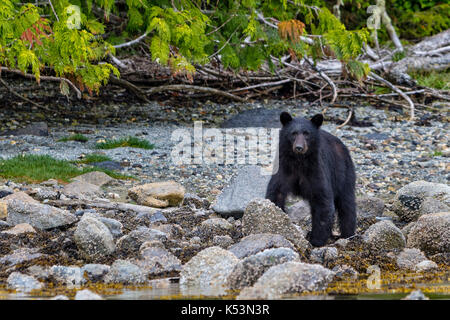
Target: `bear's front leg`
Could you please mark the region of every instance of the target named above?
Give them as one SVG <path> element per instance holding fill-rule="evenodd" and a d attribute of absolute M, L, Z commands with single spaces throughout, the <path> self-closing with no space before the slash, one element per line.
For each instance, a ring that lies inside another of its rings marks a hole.
<path fill-rule="evenodd" d="M 310 234 L 310 242 L 313 246 L 317 247 L 324 246 L 328 240 L 331 236 L 332 232 L 333 221 L 335 208 L 331 197 L 324 193 L 319 194 L 311 199 L 310 204 L 311 208 L 312 222 L 312 230 Z"/>
<path fill-rule="evenodd" d="M 278 173 L 274 175 L 273 175 L 268 185 L 266 195 L 266 199 L 268 199 L 271 201 L 285 212 L 285 203 L 287 195 L 288 192 L 285 189 L 280 181 L 280 178 Z"/>

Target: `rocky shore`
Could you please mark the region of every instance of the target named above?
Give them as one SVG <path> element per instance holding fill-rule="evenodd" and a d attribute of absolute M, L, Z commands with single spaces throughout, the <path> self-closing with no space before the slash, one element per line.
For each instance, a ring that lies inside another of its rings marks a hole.
<path fill-rule="evenodd" d="M 335 124 L 327 123 L 324 129 L 340 137 L 350 149 L 357 171 L 357 207 L 358 213 L 357 234 L 349 239 L 338 239 L 337 234 L 325 247 L 313 248 L 306 239 L 311 223 L 308 205 L 299 199 L 291 198 L 287 215 L 263 197 L 268 176 L 260 175 L 260 166 L 245 164 L 200 164 L 178 165 L 171 162 L 171 153 L 177 142 L 172 139 L 173 132 L 179 128 L 192 131 L 191 127 L 176 125 L 120 125 L 113 127 L 77 126 L 64 129 L 52 128 L 49 136 L 0 136 L 0 157 L 6 159 L 21 153 L 48 154 L 60 159 L 76 160 L 95 151 L 92 146 L 98 141 L 130 135 L 146 139 L 156 145 L 153 150 L 122 148 L 101 151 L 114 160 L 109 165 L 115 166 L 121 173 L 133 175 L 139 179 L 125 180 L 114 179 L 101 172 L 90 172 L 65 183 L 51 180 L 33 184 L 0 179 L 0 288 L 12 292 L 57 299 L 102 299 L 110 292 L 119 292 L 125 288 L 143 288 L 163 286 L 168 283 L 177 283 L 182 295 L 188 297 L 194 292 L 203 296 L 244 299 L 275 299 L 303 295 L 332 295 L 390 291 L 405 293 L 413 290 L 415 281 L 442 283 L 429 291 L 440 294 L 449 292 L 448 276 L 450 268 L 450 208 L 448 123 L 431 121 L 431 126 L 412 127 L 406 123 L 392 121 L 380 110 L 357 109 L 361 119 L 373 120 L 374 126 L 337 129 Z M 71 132 L 81 132 L 89 138 L 88 142 L 55 142 Z M 368 284 L 373 268 L 380 270 L 381 287 L 372 287 Z M 317 110 L 308 110 L 307 114 L 314 114 Z M 340 110 L 330 110 L 336 116 Z"/>

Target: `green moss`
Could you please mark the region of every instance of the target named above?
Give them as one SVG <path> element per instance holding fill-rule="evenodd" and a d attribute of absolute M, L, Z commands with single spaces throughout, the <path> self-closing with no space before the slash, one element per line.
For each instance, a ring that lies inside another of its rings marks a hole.
<path fill-rule="evenodd" d="M 115 140 L 108 140 L 104 142 L 100 143 L 99 142 L 96 146 L 97 149 L 112 149 L 122 147 L 129 147 L 147 149 L 153 149 L 154 145 L 150 143 L 146 140 L 140 139 L 136 137 L 129 136 L 129 137 L 119 139 Z"/>

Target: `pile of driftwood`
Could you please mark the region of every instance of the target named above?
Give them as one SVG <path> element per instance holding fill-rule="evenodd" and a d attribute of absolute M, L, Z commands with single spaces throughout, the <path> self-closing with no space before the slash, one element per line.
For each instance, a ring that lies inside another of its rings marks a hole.
<path fill-rule="evenodd" d="M 177 91 L 190 97 L 222 96 L 232 100 L 243 102 L 256 97 L 267 95 L 277 90 L 289 88 L 292 98 L 308 97 L 319 104 L 325 103 L 332 106 L 338 97 L 357 97 L 369 99 L 407 109 L 411 120 L 415 118 L 415 112 L 425 107 L 432 100 L 450 101 L 450 92 L 420 86 L 406 73 L 413 71 L 444 71 L 450 67 L 450 29 L 404 49 L 399 40 L 392 42 L 398 46 L 394 49 L 383 48 L 372 49 L 366 45 L 363 53 L 358 60 L 369 64 L 371 71 L 366 79 L 359 81 L 349 78 L 343 71 L 342 63 L 335 59 L 322 60 L 316 63 L 306 56 L 302 60 L 294 59 L 289 55 L 281 58 L 272 57 L 272 61 L 277 67 L 276 73 L 270 72 L 268 66 L 263 66 L 258 72 L 234 72 L 222 69 L 218 53 L 207 66 L 196 65 L 197 72 L 192 80 L 182 76 L 172 76 L 169 70 L 151 62 L 144 56 L 121 59 L 111 56 L 112 61 L 121 69 L 121 79 L 113 78 L 111 83 L 125 87 L 138 96 L 141 100 L 146 101 L 156 95 Z M 374 94 L 369 91 L 370 85 L 386 87 L 394 92 L 385 94 Z M 402 51 L 404 58 L 394 62 L 393 55 Z M 138 38 L 120 46 L 140 45 Z M 350 110 L 346 123 L 352 117 L 352 110 Z M 303 37 L 302 41 L 311 41 L 311 38 Z M 148 55 L 144 49 L 144 55 Z M 426 109 L 431 110 L 429 105 Z"/>
<path fill-rule="evenodd" d="M 211 55 L 209 65 L 196 65 L 196 72 L 194 76 L 173 75 L 169 69 L 153 62 L 149 55 L 148 45 L 144 41 L 149 35 L 145 33 L 133 40 L 115 46 L 117 50 L 133 46 L 140 53 L 127 58 L 119 58 L 110 54 L 107 58 L 121 70 L 121 78 L 111 77 L 110 84 L 125 88 L 145 103 L 158 96 L 177 92 L 177 95 L 185 95 L 191 98 L 218 96 L 237 101 L 244 102 L 255 98 L 269 95 L 280 89 L 284 92 L 288 92 L 292 98 L 307 98 L 321 105 L 333 106 L 338 98 L 357 97 L 373 100 L 409 110 L 409 119 L 414 120 L 415 114 L 425 107 L 430 110 L 429 102 L 434 100 L 450 101 L 450 92 L 419 86 L 407 73 L 413 71 L 441 71 L 450 68 L 450 30 L 446 31 L 424 40 L 408 48 L 404 48 L 397 36 L 385 9 L 383 0 L 377 0 L 377 8 L 382 8 L 377 11 L 378 24 L 383 22 L 396 49 L 379 48 L 375 27 L 373 32 L 376 48 L 372 49 L 367 44 L 357 61 L 366 62 L 370 67 L 371 71 L 365 79 L 358 81 L 349 77 L 346 73 L 341 62 L 330 57 L 314 62 L 310 58 L 305 56 L 301 59 L 287 55 L 281 58 L 271 57 L 273 63 L 276 67 L 276 71 L 272 72 L 264 65 L 256 72 L 235 72 L 223 69 L 220 57 L 221 48 Z M 77 99 L 81 99 L 82 95 L 80 91 L 69 79 L 58 77 L 42 75 L 39 80 L 63 82 L 76 94 Z M 14 95 L 40 108 L 49 109 L 21 96 L 0 77 L 0 84 Z M 258 13 L 258 19 L 269 28 L 278 28 L 276 20 Z M 385 94 L 373 94 L 370 90 L 374 85 L 388 88 L 393 92 Z M 0 66 L 0 72 L 13 73 L 33 80 L 34 76 Z M 299 40 L 312 45 L 314 36 L 302 35 Z M 335 15 L 339 16 L 339 0 L 335 9 Z M 352 118 L 352 109 L 349 113 L 345 124 Z M 398 61 L 398 57 L 400 52 L 403 58 Z M 439 112 L 447 112 L 444 110 L 435 110 Z"/>

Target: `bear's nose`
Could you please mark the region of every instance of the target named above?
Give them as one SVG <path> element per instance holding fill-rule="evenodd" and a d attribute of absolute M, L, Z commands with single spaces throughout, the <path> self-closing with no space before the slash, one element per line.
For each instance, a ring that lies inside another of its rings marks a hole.
<path fill-rule="evenodd" d="M 303 147 L 299 145 L 297 145 L 296 147 L 295 145 L 295 150 L 298 152 L 302 152 L 303 151 Z"/>

